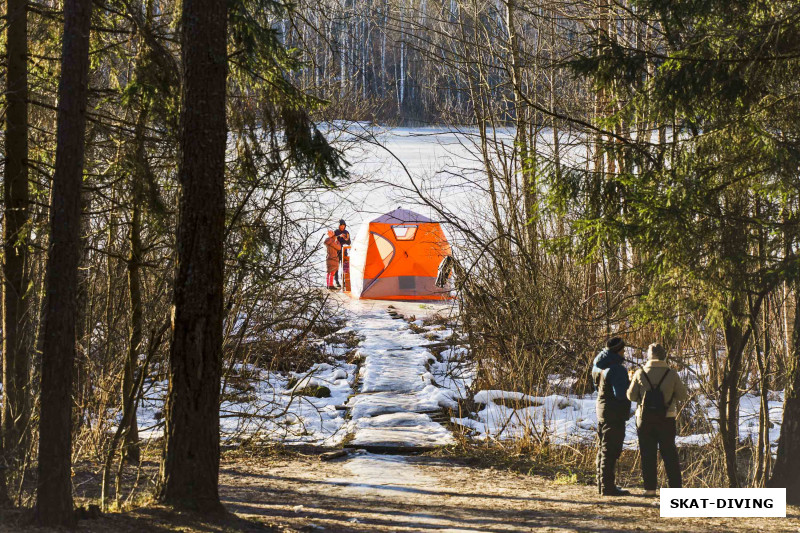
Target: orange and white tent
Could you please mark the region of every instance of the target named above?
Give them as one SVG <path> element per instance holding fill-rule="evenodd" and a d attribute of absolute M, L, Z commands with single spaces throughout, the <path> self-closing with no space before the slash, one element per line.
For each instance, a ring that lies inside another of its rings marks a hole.
<path fill-rule="evenodd" d="M 350 255 L 350 278 L 352 294 L 355 298 L 390 300 L 441 300 L 450 298 L 450 287 L 440 288 L 435 285 L 439 266 L 443 258 L 451 253 L 449 243 L 439 223 L 412 211 L 398 208 L 373 220 L 362 227 L 353 243 Z"/>

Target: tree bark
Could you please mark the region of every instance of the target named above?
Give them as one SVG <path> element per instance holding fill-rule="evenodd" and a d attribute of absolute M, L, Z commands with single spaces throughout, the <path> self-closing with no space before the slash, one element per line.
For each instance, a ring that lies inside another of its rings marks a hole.
<path fill-rule="evenodd" d="M 126 414 L 124 410 L 129 404 L 126 399 L 134 392 L 134 379 L 142 341 L 142 325 L 143 321 L 140 268 L 142 250 L 140 234 L 142 213 L 137 199 L 135 199 L 133 208 L 130 232 L 130 242 L 131 250 L 127 265 L 128 291 L 130 310 L 130 327 L 128 353 L 123 372 L 122 394 L 123 418 L 130 421 L 126 430 L 123 452 L 124 459 L 133 463 L 139 462 L 140 458 L 138 427 L 138 422 L 135 410 Z"/>
<path fill-rule="evenodd" d="M 739 483 L 736 454 L 738 446 L 739 383 L 741 375 L 741 359 L 746 341 L 739 320 L 741 316 L 741 308 L 738 296 L 733 296 L 734 302 L 724 328 L 726 347 L 726 358 L 724 372 L 720 389 L 719 412 L 719 428 L 725 457 L 726 471 L 729 487 L 738 487 Z"/>
<path fill-rule="evenodd" d="M 182 10 L 182 63 L 184 83 L 182 93 L 179 219 L 177 241 L 177 272 L 174 291 L 173 336 L 170 352 L 169 387 L 166 411 L 166 443 L 161 470 L 158 499 L 173 507 L 208 512 L 224 512 L 218 496 L 219 441 L 219 405 L 223 323 L 223 252 L 225 208 L 224 180 L 226 137 L 225 106 L 227 67 L 226 59 L 227 17 L 225 0 L 184 0 Z"/>
<path fill-rule="evenodd" d="M 800 284 L 796 285 L 795 292 L 795 318 L 793 328 L 793 348 L 792 357 L 789 362 L 791 367 L 785 392 L 784 411 L 776 458 L 773 469 L 773 474 L 767 486 L 774 487 L 785 487 L 787 491 L 787 502 L 796 505 L 800 505 L 800 311 L 800 295 L 798 291 Z"/>
<path fill-rule="evenodd" d="M 57 142 L 50 217 L 50 245 L 46 270 L 46 298 L 42 350 L 40 434 L 36 520 L 40 525 L 75 527 L 71 480 L 71 423 L 73 364 L 75 354 L 76 302 L 80 245 L 81 189 L 84 159 L 86 114 L 88 92 L 89 40 L 92 2 L 88 0 L 66 0 L 64 6 L 64 24 L 61 72 L 58 96 Z"/>
<path fill-rule="evenodd" d="M 3 239 L 3 370 L 3 402 L 2 421 L 3 451 L 7 464 L 17 464 L 25 453 L 30 415 L 30 404 L 28 400 L 29 360 L 26 349 L 26 341 L 29 330 L 29 322 L 26 294 L 29 284 L 25 270 L 27 238 L 29 221 L 28 152 L 27 0 L 9 0 L 7 4 L 7 79 L 5 140 L 4 199 L 5 219 Z M 4 493 L 5 477 L 0 475 L 0 494 Z"/>
<path fill-rule="evenodd" d="M 123 373 L 122 395 L 123 419 L 130 421 L 125 433 L 123 457 L 130 462 L 139 462 L 140 456 L 137 418 L 135 408 L 129 413 L 124 412 L 129 403 L 128 398 L 134 391 L 134 378 L 141 350 L 143 323 L 143 316 L 140 266 L 142 261 L 141 227 L 142 223 L 142 205 L 145 200 L 142 189 L 146 177 L 147 165 L 144 140 L 146 122 L 148 114 L 146 106 L 139 111 L 135 132 L 134 173 L 132 187 L 133 191 L 131 221 L 129 233 L 130 254 L 127 262 L 128 296 L 130 308 L 130 325 L 128 351 Z"/>
<path fill-rule="evenodd" d="M 758 426 L 759 430 L 756 451 L 756 469 L 753 479 L 753 486 L 758 487 L 764 487 L 769 475 L 771 460 L 769 433 L 770 418 L 769 411 L 769 387 L 770 362 L 772 349 L 769 332 L 769 305 L 765 303 L 762 314 L 761 326 L 758 327 L 757 317 L 750 317 L 753 324 L 755 353 L 759 379 L 759 395 L 760 405 Z M 764 250 L 760 243 L 758 251 Z"/>

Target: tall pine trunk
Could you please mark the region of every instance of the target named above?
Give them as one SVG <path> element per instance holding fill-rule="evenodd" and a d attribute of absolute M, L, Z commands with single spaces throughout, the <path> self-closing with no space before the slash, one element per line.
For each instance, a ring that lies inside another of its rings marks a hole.
<path fill-rule="evenodd" d="M 84 159 L 86 114 L 88 90 L 89 38 L 92 2 L 88 0 L 66 0 L 64 6 L 64 24 L 61 72 L 58 95 L 57 142 L 50 215 L 50 242 L 46 271 L 46 295 L 42 350 L 40 433 L 38 465 L 38 485 L 36 519 L 40 525 L 73 527 L 75 523 L 71 481 L 71 423 L 73 363 L 75 354 L 76 304 L 80 243 L 81 188 Z"/>
<path fill-rule="evenodd" d="M 129 238 L 131 250 L 127 263 L 128 293 L 130 309 L 130 325 L 128 351 L 123 372 L 122 394 L 123 418 L 130 421 L 125 433 L 123 457 L 133 463 L 139 462 L 140 458 L 138 427 L 135 405 L 128 401 L 129 396 L 137 393 L 134 382 L 142 341 L 142 325 L 143 321 L 140 266 L 142 253 L 141 239 L 140 235 L 142 214 L 141 207 L 135 199 L 133 208 Z M 129 413 L 124 412 L 128 408 L 133 410 Z"/>
<path fill-rule="evenodd" d="M 789 363 L 791 367 L 785 392 L 784 411 L 776 459 L 774 464 L 772 476 L 768 484 L 771 487 L 785 487 L 787 491 L 787 502 L 796 505 L 800 505 L 800 311 L 800 282 L 795 285 L 795 318 L 793 328 L 792 351 Z"/>
<path fill-rule="evenodd" d="M 721 436 L 729 487 L 738 487 L 739 483 L 737 463 L 739 404 L 739 383 L 741 376 L 741 362 L 744 348 L 746 343 L 740 322 L 741 310 L 739 297 L 735 295 L 733 309 L 725 321 L 724 331 L 726 346 L 726 357 L 720 390 L 719 409 L 719 431 Z"/>
<path fill-rule="evenodd" d="M 26 347 L 29 320 L 26 295 L 28 288 L 25 263 L 29 217 L 29 197 L 27 164 L 28 152 L 27 0 L 8 0 L 6 36 L 7 42 L 7 79 L 5 141 L 4 195 L 3 274 L 3 363 L 2 376 L 4 397 L 2 416 L 3 452 L 8 463 L 17 464 L 25 452 L 30 412 L 28 396 L 29 362 Z M 0 495 L 4 491 L 5 479 L 0 475 Z"/>
<path fill-rule="evenodd" d="M 141 240 L 142 218 L 142 205 L 145 201 L 142 189 L 146 177 L 147 165 L 145 146 L 145 129 L 148 113 L 146 104 L 140 109 L 135 130 L 135 158 L 132 188 L 133 192 L 131 220 L 129 232 L 130 255 L 127 262 L 128 297 L 130 309 L 130 326 L 128 342 L 128 352 L 123 372 L 122 396 L 123 418 L 130 421 L 125 433 L 123 457 L 133 463 L 139 462 L 140 458 L 138 424 L 134 402 L 128 402 L 130 396 L 136 393 L 134 381 L 142 346 L 143 316 L 141 280 L 142 244 Z M 128 413 L 126 409 L 130 407 L 132 411 Z"/>
<path fill-rule="evenodd" d="M 223 0 L 184 0 L 182 8 L 182 58 L 183 80 L 182 96 L 179 218 L 177 240 L 177 272 L 174 291 L 173 336 L 170 352 L 169 387 L 166 411 L 166 443 L 160 477 L 159 500 L 174 507 L 209 512 L 223 512 L 218 493 L 219 445 L 219 404 L 223 325 L 223 254 L 225 203 L 224 180 L 226 136 L 225 104 L 227 67 L 226 49 L 227 3 Z"/>

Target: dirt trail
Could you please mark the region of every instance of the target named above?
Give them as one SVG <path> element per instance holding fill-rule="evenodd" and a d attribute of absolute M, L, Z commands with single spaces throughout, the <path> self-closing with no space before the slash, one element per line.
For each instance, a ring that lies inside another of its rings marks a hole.
<path fill-rule="evenodd" d="M 302 454 L 246 458 L 238 454 L 223 461 L 220 476 L 220 496 L 229 514 L 221 518 L 174 512 L 154 504 L 121 513 L 109 513 L 98 519 L 79 521 L 78 531 L 95 533 L 186 532 L 220 533 L 237 532 L 418 532 L 422 531 L 488 533 L 541 531 L 562 532 L 655 531 L 662 532 L 800 532 L 800 508 L 790 507 L 787 519 L 660 519 L 657 501 L 635 496 L 611 499 L 598 498 L 593 487 L 574 484 L 558 484 L 549 479 L 488 468 L 471 467 L 458 460 L 425 456 L 383 456 L 363 453 L 328 462 L 319 461 L 319 450 L 308 449 Z M 0 532 L 51 532 L 30 526 L 32 515 L 30 510 L 0 510 Z M 86 494 L 81 500 L 96 501 L 98 494 Z"/>
<path fill-rule="evenodd" d="M 561 485 L 546 479 L 490 469 L 473 468 L 452 460 L 424 457 L 384 456 L 365 454 L 325 463 L 312 456 L 275 459 L 268 463 L 257 461 L 223 465 L 221 476 L 221 494 L 227 508 L 241 517 L 268 523 L 280 530 L 319 531 L 445 531 L 449 532 L 582 531 L 795 531 L 800 531 L 800 510 L 791 507 L 789 519 L 659 519 L 658 501 L 635 496 L 615 499 L 600 499 L 592 487 L 571 484 Z"/>

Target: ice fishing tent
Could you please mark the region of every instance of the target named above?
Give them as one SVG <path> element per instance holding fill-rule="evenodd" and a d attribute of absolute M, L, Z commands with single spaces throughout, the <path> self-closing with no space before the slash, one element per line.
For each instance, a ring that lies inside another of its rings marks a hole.
<path fill-rule="evenodd" d="M 353 243 L 350 255 L 350 275 L 352 294 L 356 298 L 395 300 L 437 300 L 450 298 L 449 288 L 436 287 L 435 282 L 439 265 L 443 258 L 451 253 L 449 243 L 439 223 L 412 211 L 398 208 L 373 220 L 362 227 Z"/>

